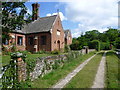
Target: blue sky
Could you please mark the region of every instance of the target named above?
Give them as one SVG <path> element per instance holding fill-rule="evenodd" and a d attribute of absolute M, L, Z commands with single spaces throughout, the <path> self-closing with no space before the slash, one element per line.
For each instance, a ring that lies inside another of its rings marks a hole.
<path fill-rule="evenodd" d="M 53 15 L 57 13 L 57 9 L 59 9 L 60 15 L 62 22 L 63 28 L 66 29 L 70 29 L 73 37 L 77 37 L 82 33 L 86 32 L 87 31 L 96 29 L 100 31 L 101 32 L 105 31 L 109 28 L 106 27 L 110 27 L 117 28 L 118 26 L 118 3 L 117 3 L 119 0 L 86 0 L 76 0 L 76 2 L 73 0 L 66 0 L 66 2 L 62 0 L 59 0 L 59 2 L 40 2 L 38 0 L 38 2 L 40 5 L 39 12 L 40 12 L 39 16 L 42 17 Z M 26 2 L 25 5 L 27 6 L 29 14 L 30 13 L 32 13 L 32 8 L 31 4 L 36 2 Z"/>

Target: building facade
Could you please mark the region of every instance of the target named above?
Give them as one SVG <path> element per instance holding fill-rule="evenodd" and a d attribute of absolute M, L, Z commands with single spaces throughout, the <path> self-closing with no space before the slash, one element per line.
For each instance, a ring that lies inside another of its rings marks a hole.
<path fill-rule="evenodd" d="M 25 50 L 33 52 L 37 52 L 42 50 L 47 51 L 62 50 L 64 49 L 65 41 L 65 34 L 62 26 L 62 22 L 61 22 L 59 14 L 51 16 L 39 18 L 38 15 L 39 9 L 38 11 L 39 5 L 38 3 L 34 3 L 36 4 L 32 4 L 33 10 L 34 13 L 35 11 L 38 13 L 33 14 L 33 18 L 32 19 L 33 21 L 27 25 L 26 25 L 20 30 L 14 30 L 11 34 L 10 32 L 11 39 L 3 45 L 6 47 L 7 47 L 13 44 L 14 43 L 15 47 L 16 45 L 17 50 L 23 51 Z M 71 43 L 72 37 L 70 37 L 71 39 L 70 38 L 70 43 L 67 44 L 69 45 Z"/>
<path fill-rule="evenodd" d="M 72 38 L 71 31 L 69 30 L 65 30 L 64 33 L 65 37 L 64 35 L 65 39 L 64 37 L 65 41 L 66 46 L 67 45 L 71 45 L 72 43 Z"/>

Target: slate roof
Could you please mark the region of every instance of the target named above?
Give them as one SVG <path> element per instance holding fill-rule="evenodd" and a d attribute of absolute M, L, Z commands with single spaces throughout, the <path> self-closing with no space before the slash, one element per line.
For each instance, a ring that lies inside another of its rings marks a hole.
<path fill-rule="evenodd" d="M 34 33 L 45 32 L 49 32 L 52 27 L 55 20 L 57 16 L 58 15 L 53 15 L 55 16 L 51 16 L 40 18 L 39 18 L 36 20 L 27 25 L 26 24 L 22 30 L 17 30 L 13 32 L 16 32 L 26 34 Z"/>
<path fill-rule="evenodd" d="M 69 30 L 64 30 L 65 38 L 67 38 L 67 36 L 71 35 L 71 31 Z"/>

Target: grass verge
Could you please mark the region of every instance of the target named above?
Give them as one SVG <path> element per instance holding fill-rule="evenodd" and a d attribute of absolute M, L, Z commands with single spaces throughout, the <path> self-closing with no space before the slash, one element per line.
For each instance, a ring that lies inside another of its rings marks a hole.
<path fill-rule="evenodd" d="M 98 67 L 102 57 L 103 53 L 102 51 L 101 53 L 99 53 L 89 62 L 88 63 L 78 74 L 74 77 L 73 78 L 65 87 L 66 88 L 90 88 L 93 84 L 95 76 L 97 72 Z"/>
<path fill-rule="evenodd" d="M 107 53 L 106 60 L 106 78 L 105 85 L 106 83 L 106 88 L 118 88 L 118 86 L 119 88 L 118 83 L 120 83 L 119 79 L 118 81 L 119 76 L 118 71 L 118 63 L 120 63 L 120 61 L 116 54 L 112 51 L 111 51 Z"/>
<path fill-rule="evenodd" d="M 38 57 L 40 57 L 51 56 L 53 54 L 27 54 L 27 58 L 25 58 L 29 60 L 30 59 L 34 59 Z M 5 55 L 7 56 L 2 56 L 2 66 L 4 66 L 8 64 L 9 64 L 10 60 L 10 55 Z"/>
<path fill-rule="evenodd" d="M 90 53 L 79 57 L 75 59 L 70 61 L 71 62 L 66 62 L 63 67 L 59 68 L 55 70 L 54 70 L 48 74 L 47 74 L 43 77 L 41 77 L 37 79 L 32 82 L 29 82 L 29 84 L 30 84 L 32 88 L 49 88 L 53 86 L 55 84 L 61 79 L 63 78 L 73 70 L 80 64 L 84 61 L 96 53 L 94 52 L 90 52 Z"/>

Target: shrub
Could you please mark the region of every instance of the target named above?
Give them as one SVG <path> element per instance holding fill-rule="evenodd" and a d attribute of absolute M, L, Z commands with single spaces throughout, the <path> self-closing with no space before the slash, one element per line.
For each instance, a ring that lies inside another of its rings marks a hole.
<path fill-rule="evenodd" d="M 23 81 L 19 83 L 19 88 L 31 88 L 32 87 L 30 83 L 27 81 Z"/>
<path fill-rule="evenodd" d="M 11 48 L 11 52 L 15 52 L 17 50 L 15 45 L 14 44 Z"/>
<path fill-rule="evenodd" d="M 57 69 L 59 66 L 59 62 L 56 60 L 54 64 L 55 65 L 52 65 L 53 70 L 54 69 Z"/>
<path fill-rule="evenodd" d="M 36 65 L 36 59 L 29 59 L 31 58 L 25 60 L 25 61 L 27 64 L 26 69 L 27 67 L 27 78 L 29 81 L 30 77 L 30 71 L 31 73 L 34 69 Z"/>
<path fill-rule="evenodd" d="M 109 50 L 110 48 L 110 43 L 106 42 L 101 42 L 100 48 L 102 49 L 100 50 Z"/>
<path fill-rule="evenodd" d="M 10 52 L 2 51 L 2 55 L 10 55 L 12 53 Z"/>
<path fill-rule="evenodd" d="M 65 45 L 64 50 L 64 52 L 68 52 L 71 51 L 71 50 L 69 45 Z"/>
<path fill-rule="evenodd" d="M 12 53 L 10 52 L 9 52 L 7 47 L 2 46 L 2 55 L 10 55 Z"/>
<path fill-rule="evenodd" d="M 50 53 L 52 54 L 60 54 L 60 51 L 59 50 L 55 50 Z"/>
<path fill-rule="evenodd" d="M 94 49 L 97 49 L 95 50 L 100 51 L 100 42 L 97 40 L 93 40 L 93 42 L 92 40 L 90 44 L 93 48 L 94 46 Z"/>

